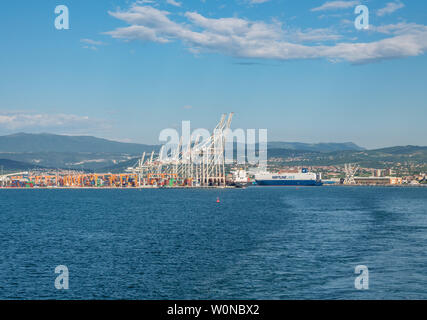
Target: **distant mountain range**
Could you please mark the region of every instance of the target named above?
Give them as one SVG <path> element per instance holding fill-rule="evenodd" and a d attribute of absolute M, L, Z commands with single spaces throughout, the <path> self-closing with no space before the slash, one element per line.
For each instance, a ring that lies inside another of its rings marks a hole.
<path fill-rule="evenodd" d="M 324 152 L 347 151 L 358 151 L 365 150 L 365 148 L 359 146 L 354 143 L 350 142 L 340 143 L 319 143 L 311 144 L 307 143 L 291 142 L 268 142 L 268 149 L 279 149 L 296 150 L 305 151 L 320 152 L 324 153 Z"/>
<path fill-rule="evenodd" d="M 49 134 L 45 133 L 37 134 L 18 133 L 12 135 L 0 136 L 0 159 L 7 159 L 15 162 L 4 162 L 3 167 L 10 170 L 21 169 L 31 169 L 36 167 L 55 168 L 87 170 L 103 170 L 104 167 L 110 168 L 134 158 L 139 157 L 144 152 L 158 151 L 161 146 L 119 142 L 88 136 L 73 136 Z"/>
<path fill-rule="evenodd" d="M 117 172 L 129 166 L 133 165 L 143 152 L 159 151 L 161 146 L 119 142 L 88 136 L 71 136 L 48 134 L 33 134 L 20 133 L 0 137 L 0 164 L 7 170 L 24 170 L 43 167 L 48 168 L 57 168 L 112 172 Z M 294 142 L 269 142 L 268 147 L 268 158 L 281 158 L 285 164 L 294 165 L 339 165 L 350 162 L 373 167 L 382 167 L 387 166 L 391 163 L 404 163 L 427 164 L 427 147 L 409 146 L 402 146 L 372 150 L 367 150 L 351 142 L 343 143 L 317 143 L 313 144 Z"/>
<path fill-rule="evenodd" d="M 85 153 L 119 153 L 140 154 L 145 151 L 149 151 L 160 148 L 155 146 L 140 144 L 119 142 L 90 136 L 73 136 L 49 134 L 45 133 L 37 134 L 17 133 L 12 135 L 0 136 L 0 153 L 14 152 L 21 153 L 56 152 L 64 152 L 68 153 L 72 152 Z"/>
<path fill-rule="evenodd" d="M 45 133 L 37 134 L 18 133 L 12 135 L 0 136 L 0 153 L 27 153 L 64 152 L 68 153 L 72 152 L 83 153 L 120 153 L 139 154 L 154 150 L 159 150 L 159 145 L 151 145 L 119 142 L 88 136 L 73 136 L 49 134 Z M 283 149 L 322 152 L 344 151 L 349 150 L 359 151 L 364 149 L 351 142 L 343 143 L 319 143 L 313 144 L 294 142 L 269 142 L 268 147 L 274 149 Z"/>

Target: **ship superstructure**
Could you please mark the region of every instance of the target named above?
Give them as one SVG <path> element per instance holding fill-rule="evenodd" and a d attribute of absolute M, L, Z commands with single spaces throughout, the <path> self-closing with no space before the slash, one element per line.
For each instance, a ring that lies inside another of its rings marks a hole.
<path fill-rule="evenodd" d="M 266 172 L 257 174 L 255 176 L 255 180 L 258 185 L 269 186 L 320 186 L 324 183 L 322 183 L 320 174 L 313 173 L 307 171 L 309 170 L 304 168 L 299 172 L 288 172 L 270 173 Z"/>

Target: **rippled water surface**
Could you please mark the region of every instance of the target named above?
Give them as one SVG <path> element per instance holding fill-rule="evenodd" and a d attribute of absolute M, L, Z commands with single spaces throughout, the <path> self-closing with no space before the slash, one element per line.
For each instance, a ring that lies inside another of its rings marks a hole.
<path fill-rule="evenodd" d="M 5 299 L 232 299 L 427 299 L 427 188 L 337 187 L 297 188 L 271 188 L 253 187 L 243 190 L 179 190 L 175 189 L 155 190 L 0 190 L 0 298 Z M 354 288 L 354 270 L 356 265 L 366 265 L 369 269 L 369 290 L 359 291 Z M 70 277 L 69 290 L 56 290 L 54 268 L 59 265 L 67 265 Z M 222 202 L 215 203 L 218 196 Z"/>

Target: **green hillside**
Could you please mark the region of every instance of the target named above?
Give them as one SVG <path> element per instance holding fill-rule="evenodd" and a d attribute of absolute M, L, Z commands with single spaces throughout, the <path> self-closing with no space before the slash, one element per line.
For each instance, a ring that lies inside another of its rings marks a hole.
<path fill-rule="evenodd" d="M 355 151 L 340 151 L 327 153 L 300 151 L 293 151 L 282 149 L 269 149 L 268 154 L 269 158 L 281 158 L 286 163 L 290 165 L 310 165 L 315 166 L 342 165 L 346 163 L 357 163 L 362 166 L 380 168 L 386 168 L 395 165 L 403 164 L 408 165 L 420 165 L 427 164 L 427 147 L 411 146 L 400 146 L 373 150 Z"/>
<path fill-rule="evenodd" d="M 42 168 L 39 166 L 24 162 L 10 160 L 8 159 L 0 159 L 0 169 L 2 168 L 5 173 L 9 172 L 20 171 L 25 171 L 38 168 Z"/>
<path fill-rule="evenodd" d="M 17 153 L 58 152 L 56 153 L 65 152 L 78 152 L 101 153 L 105 152 L 112 153 L 121 153 L 140 154 L 145 151 L 157 150 L 160 147 L 141 144 L 125 143 L 98 138 L 89 136 L 72 136 L 48 134 L 35 134 L 19 133 L 11 135 L 0 136 L 0 153 L 6 153 L 10 152 Z"/>

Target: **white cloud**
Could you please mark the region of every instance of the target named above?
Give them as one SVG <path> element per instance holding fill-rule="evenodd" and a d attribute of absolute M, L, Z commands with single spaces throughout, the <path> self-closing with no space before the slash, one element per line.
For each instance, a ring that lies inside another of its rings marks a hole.
<path fill-rule="evenodd" d="M 105 44 L 101 41 L 98 41 L 90 39 L 82 39 L 80 40 L 83 44 L 84 43 L 92 45 L 102 45 Z"/>
<path fill-rule="evenodd" d="M 391 14 L 399 9 L 403 8 L 405 6 L 402 2 L 398 1 L 396 2 L 391 2 L 387 3 L 385 7 L 381 9 L 377 10 L 376 14 L 378 15 L 376 16 L 383 16 L 389 14 Z"/>
<path fill-rule="evenodd" d="M 292 32 L 289 36 L 292 40 L 300 42 L 310 42 L 335 41 L 343 38 L 342 36 L 338 34 L 333 32 L 331 29 L 325 28 L 322 28 L 318 29 L 311 29 L 303 30 L 299 29 Z"/>
<path fill-rule="evenodd" d="M 83 44 L 83 48 L 87 49 L 96 50 L 99 48 L 97 47 L 105 44 L 101 41 L 91 40 L 93 39 L 84 38 L 86 39 L 82 39 L 79 41 Z"/>
<path fill-rule="evenodd" d="M 310 10 L 314 12 L 319 11 L 333 10 L 344 9 L 356 6 L 357 5 L 361 2 L 359 1 L 329 1 L 327 2 L 326 2 L 322 5 L 318 7 L 312 9 Z"/>
<path fill-rule="evenodd" d="M 208 18 L 196 12 L 187 12 L 182 16 L 188 20 L 181 23 L 175 22 L 170 19 L 171 13 L 148 6 L 132 6 L 129 10 L 120 12 L 110 12 L 111 15 L 131 25 L 108 32 L 112 37 L 128 40 L 139 40 L 165 43 L 171 41 L 181 40 L 194 53 L 199 53 L 205 51 L 215 52 L 241 58 L 279 59 L 279 60 L 324 58 L 335 61 L 345 60 L 354 63 L 364 63 L 377 60 L 422 55 L 427 49 L 427 29 L 407 29 L 386 39 L 366 43 L 336 42 L 343 38 L 330 29 L 310 29 L 306 30 L 283 28 L 281 23 L 274 20 L 270 22 L 254 21 L 234 17 L 230 18 Z M 324 41 L 332 41 L 335 43 L 327 45 Z M 316 45 L 310 45 L 306 42 L 316 42 Z"/>
<path fill-rule="evenodd" d="M 87 116 L 82 116 L 70 114 L 65 114 L 61 113 L 55 114 L 24 112 L 0 112 L 0 123 L 1 131 L 10 130 L 14 131 L 17 130 L 55 130 L 59 129 L 68 130 L 88 128 L 99 129 L 107 125 L 105 122 L 95 119 L 90 118 Z"/>
<path fill-rule="evenodd" d="M 395 24 L 391 24 L 379 26 L 370 25 L 370 30 L 381 33 L 389 35 L 396 35 L 415 34 L 419 34 L 421 35 L 426 33 L 427 31 L 427 26 L 422 25 L 414 23 L 411 23 L 402 22 Z"/>
<path fill-rule="evenodd" d="M 174 6 L 179 7 L 181 7 L 182 3 L 174 0 L 166 0 L 167 3 Z"/>
<path fill-rule="evenodd" d="M 173 22 L 168 18 L 169 12 L 159 10 L 149 6 L 132 6 L 132 10 L 125 12 L 109 12 L 109 14 L 118 19 L 126 22 L 131 25 L 130 27 L 120 28 L 106 33 L 115 38 L 130 39 L 128 40 L 136 39 L 163 43 L 169 41 L 166 36 L 170 36 L 178 32 L 183 32 L 185 28 L 178 24 Z M 164 36 L 160 34 L 166 34 Z"/>
<path fill-rule="evenodd" d="M 259 4 L 264 3 L 269 1 L 271 0 L 249 0 L 251 4 Z"/>

